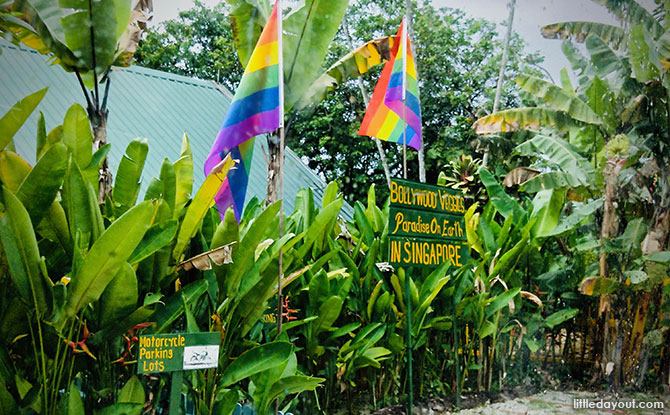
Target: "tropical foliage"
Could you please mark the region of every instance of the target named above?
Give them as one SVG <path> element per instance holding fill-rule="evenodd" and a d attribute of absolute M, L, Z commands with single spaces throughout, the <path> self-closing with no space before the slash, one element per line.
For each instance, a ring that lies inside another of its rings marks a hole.
<path fill-rule="evenodd" d="M 148 152 L 147 141 L 135 140 L 128 144 L 109 193 L 98 202 L 98 174 L 110 146 L 96 147 L 90 112 L 77 104 L 70 106 L 60 126 L 48 126 L 40 115 L 34 166 L 13 150 L 13 138 L 46 94 L 42 89 L 20 100 L 0 120 L 0 275 L 4 289 L 0 297 L 0 406 L 3 412 L 32 414 L 153 413 L 167 410 L 165 391 L 172 380 L 165 374 L 137 375 L 138 339 L 141 334 L 220 332 L 218 368 L 188 372 L 177 386 L 195 414 L 229 414 L 242 402 L 264 415 L 280 410 L 303 414 L 329 414 L 345 405 L 352 414 L 358 401 L 373 409 L 407 400 L 412 380 L 418 397 L 504 389 L 506 385 L 537 380 L 537 369 L 553 360 L 557 371 L 582 368 L 565 345 L 580 337 L 582 362 L 591 366 L 594 381 L 608 381 L 613 387 L 670 384 L 669 309 L 670 162 L 667 149 L 670 90 L 667 75 L 670 53 L 668 24 L 631 1 L 602 3 L 631 25 L 617 29 L 579 21 L 545 26 L 544 35 L 584 41 L 588 57 L 566 39 L 563 48 L 576 73 L 576 87 L 565 69 L 559 86 L 524 72 L 516 80 L 529 107 L 513 108 L 520 99 L 510 92 L 508 109 L 476 120 L 472 132 L 512 146 L 512 155 L 486 168 L 470 155 L 450 162 L 440 153 L 429 155 L 444 172 L 428 179 L 462 191 L 473 198 L 464 219 L 472 260 L 458 269 L 447 263 L 434 269 L 393 268 L 387 264 L 389 202 L 366 175 L 364 197 L 357 197 L 355 187 L 330 182 L 318 203 L 309 187 L 297 192 L 294 211 L 281 218 L 280 202 L 249 201 L 238 224 L 231 209 L 221 218 L 211 203 L 233 161 L 226 159 L 197 190 L 193 188 L 193 155 L 186 134 L 173 162 L 166 158 L 142 194 L 140 182 Z M 301 9 L 287 13 L 286 26 L 296 37 L 286 43 L 298 72 L 289 69 L 287 95 L 297 138 L 333 125 L 335 117 L 352 121 L 336 128 L 352 128 L 357 112 L 350 78 L 375 72 L 391 39 L 383 31 L 395 17 L 369 2 L 347 16 L 366 45 L 351 52 L 333 41 L 347 2 L 313 2 L 323 16 L 315 17 Z M 51 50 L 65 69 L 99 72 L 99 66 L 68 57 L 76 44 L 57 42 L 40 32 L 44 27 L 69 29 L 63 20 L 38 23 L 46 2 L 14 1 L 2 13 L 2 30 L 35 47 Z M 478 30 L 484 34 L 463 62 L 493 64 L 477 54 L 493 51 L 492 30 L 485 22 L 465 20 L 459 12 L 438 12 L 425 5 L 417 15 L 418 43 L 430 44 L 431 37 Z M 269 11 L 269 2 L 231 2 L 237 50 L 243 64 Z M 470 125 L 475 106 L 465 112 L 442 114 L 451 134 Z M 425 93 L 427 111 L 436 111 L 445 96 Z M 406 333 L 411 332 L 415 372 L 409 373 Z M 329 154 L 348 163 L 360 153 L 329 150 Z M 345 194 L 352 203 L 352 220 L 342 218 Z M 331 64 L 325 72 L 303 65 L 307 61 Z M 311 115 L 296 109 L 321 98 Z M 441 64 L 423 51 L 424 69 Z M 444 138 L 446 133 L 428 125 L 428 134 Z M 297 46 L 303 39 L 311 39 L 309 49 Z M 374 6 L 381 16 L 364 16 Z M 467 82 L 469 73 L 452 77 Z M 276 302 L 280 284 L 285 297 Z M 488 89 L 484 74 L 478 85 Z M 594 349 L 585 363 L 586 347 Z M 55 17 L 63 10 L 51 5 Z"/>
<path fill-rule="evenodd" d="M 626 28 L 606 28 L 602 25 L 579 22 L 553 24 L 542 28 L 546 37 L 563 36 L 584 43 L 589 56 L 584 56 L 566 39 L 563 47 L 575 70 L 579 84 L 574 88 L 565 72 L 560 86 L 530 77 L 519 77 L 516 82 L 540 102 L 537 107 L 516 109 L 490 115 L 477 121 L 474 126 L 476 133 L 512 131 L 531 128 L 539 131 L 517 147 L 515 153 L 529 161 L 538 174 L 520 182 L 520 191 L 538 195 L 548 190 L 567 191 L 571 201 L 564 206 L 566 218 L 552 233 L 568 239 L 569 255 L 589 255 L 579 272 L 581 293 L 597 298 L 594 371 L 594 378 L 607 377 L 615 384 L 642 384 L 645 378 L 649 359 L 660 352 L 659 346 L 668 333 L 666 310 L 662 303 L 652 299 L 667 296 L 667 246 L 670 227 L 668 170 L 670 162 L 665 142 L 668 132 L 670 85 L 667 81 L 666 48 L 669 26 L 632 0 L 623 3 L 603 2 L 606 7 L 631 26 Z M 668 362 L 663 362 L 661 378 L 668 383 Z M 626 49 L 625 55 L 617 54 L 610 47 Z M 584 216 L 596 211 L 595 219 Z"/>

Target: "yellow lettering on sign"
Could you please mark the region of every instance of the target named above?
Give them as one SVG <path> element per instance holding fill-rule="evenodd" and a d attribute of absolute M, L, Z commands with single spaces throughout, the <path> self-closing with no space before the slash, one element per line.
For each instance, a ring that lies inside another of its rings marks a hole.
<path fill-rule="evenodd" d="M 448 261 L 454 266 L 458 267 L 462 266 L 460 253 L 461 245 L 444 242 L 412 241 L 408 240 L 403 242 L 391 240 L 391 263 L 418 264 L 436 266 Z"/>
<path fill-rule="evenodd" d="M 399 241 L 390 241 L 391 245 L 390 261 L 393 262 L 399 262 L 401 258 L 401 242 Z"/>

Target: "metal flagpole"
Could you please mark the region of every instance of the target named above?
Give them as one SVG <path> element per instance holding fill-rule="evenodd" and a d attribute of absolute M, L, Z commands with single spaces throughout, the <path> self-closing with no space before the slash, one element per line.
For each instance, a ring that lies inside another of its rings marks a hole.
<path fill-rule="evenodd" d="M 402 72 L 402 91 L 403 113 L 403 121 L 404 125 L 403 134 L 403 178 L 407 180 L 407 173 L 406 150 L 407 143 L 406 142 L 406 131 L 407 127 L 406 116 L 406 80 L 407 58 L 407 35 L 406 18 L 403 18 L 403 27 L 401 43 L 402 51 L 403 51 L 402 58 L 403 65 Z"/>
<path fill-rule="evenodd" d="M 411 316 L 410 272 L 406 269 L 405 278 L 405 303 L 407 306 L 406 316 L 407 336 L 407 371 L 408 393 L 408 414 L 412 415 L 413 399 L 412 349 Z M 402 76 L 402 93 L 404 129 L 403 134 L 403 178 L 407 179 L 406 152 L 406 130 L 408 124 L 406 120 L 406 98 L 408 43 L 407 28 L 407 17 L 403 18 L 403 27 L 401 43 L 403 52 L 402 57 L 403 61 Z"/>
<path fill-rule="evenodd" d="M 283 204 L 284 194 L 284 151 L 285 139 L 284 116 L 284 86 L 283 53 L 283 19 L 282 0 L 277 0 L 277 14 L 278 48 L 279 106 L 279 136 L 280 140 L 279 157 L 280 175 L 279 179 L 280 187 L 280 193 L 279 240 L 283 237 L 284 214 L 284 208 Z M 278 259 L 277 300 L 277 338 L 281 335 L 282 327 L 282 288 L 283 266 L 283 250 L 280 246 Z M 279 400 L 277 398 L 275 408 L 275 415 L 279 415 Z"/>
<path fill-rule="evenodd" d="M 284 93 L 283 70 L 283 45 L 282 32 L 283 28 L 282 15 L 282 0 L 277 0 L 277 23 L 278 37 L 279 97 L 279 134 L 280 138 L 279 159 L 279 165 L 280 201 L 279 238 L 281 239 L 283 232 L 284 212 L 283 208 L 284 166 L 284 146 L 285 140 L 284 117 Z M 279 269 L 278 273 L 277 310 L 277 336 L 280 335 L 282 328 L 282 288 L 283 260 L 283 249 L 280 248 L 279 252 L 278 265 Z"/>

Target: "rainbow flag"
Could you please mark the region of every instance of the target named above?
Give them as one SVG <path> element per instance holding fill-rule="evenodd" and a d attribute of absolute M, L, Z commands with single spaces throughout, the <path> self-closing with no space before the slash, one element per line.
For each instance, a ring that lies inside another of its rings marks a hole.
<path fill-rule="evenodd" d="M 390 142 L 403 143 L 403 130 L 406 129 L 406 144 L 418 150 L 421 146 L 421 119 L 416 71 L 409 40 L 404 29 L 404 19 L 396 35 L 396 40 L 391 51 L 391 57 L 384 67 L 374 91 L 362 123 L 357 134 L 373 137 Z"/>
<path fill-rule="evenodd" d="M 281 10 L 278 6 L 278 0 L 263 30 L 252 54 L 222 125 L 204 165 L 205 176 L 231 152 L 233 159 L 240 160 L 237 168 L 230 171 L 215 199 L 222 220 L 227 208 L 232 205 L 234 210 L 236 219 L 240 220 L 243 209 L 253 153 L 254 140 L 252 138 L 260 134 L 272 132 L 280 127 L 283 121 L 283 81 L 280 77 L 283 73 L 280 56 L 281 44 Z"/>

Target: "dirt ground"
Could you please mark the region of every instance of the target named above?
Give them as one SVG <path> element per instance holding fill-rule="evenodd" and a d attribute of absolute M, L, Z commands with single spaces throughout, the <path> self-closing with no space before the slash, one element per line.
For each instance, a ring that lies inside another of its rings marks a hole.
<path fill-rule="evenodd" d="M 670 396 L 656 396 L 640 394 L 628 394 L 621 396 L 610 394 L 579 391 L 545 391 L 528 396 L 518 397 L 500 395 L 495 398 L 495 402 L 487 402 L 481 405 L 458 411 L 454 410 L 451 404 L 441 400 L 433 400 L 415 405 L 413 415 L 445 415 L 449 414 L 468 415 L 541 415 L 583 414 L 588 415 L 613 414 L 670 414 Z M 372 415 L 397 415 L 406 413 L 404 408 L 397 406 L 377 411 Z M 639 406 L 646 406 L 648 402 L 661 402 L 664 409 L 632 408 L 633 402 Z M 466 396 L 461 407 L 471 407 Z M 476 397 L 477 401 L 481 401 L 481 397 Z M 590 404 L 592 409 L 584 407 Z"/>

